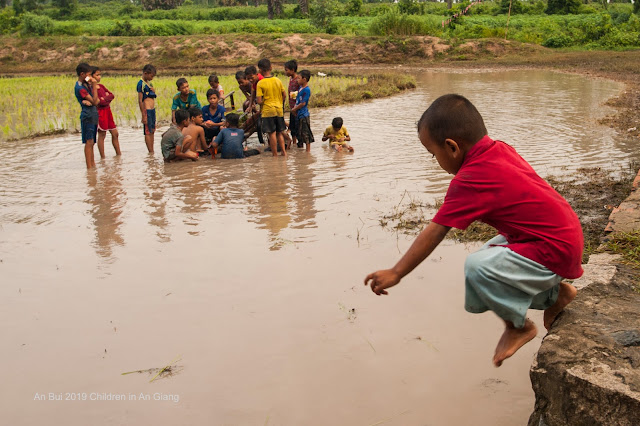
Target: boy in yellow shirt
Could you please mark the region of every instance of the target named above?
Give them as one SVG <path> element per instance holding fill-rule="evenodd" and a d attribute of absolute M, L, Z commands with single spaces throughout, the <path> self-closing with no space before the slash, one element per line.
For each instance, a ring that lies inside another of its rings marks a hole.
<path fill-rule="evenodd" d="M 262 127 L 264 132 L 268 133 L 269 144 L 273 156 L 277 156 L 277 146 L 279 145 L 283 156 L 287 157 L 283 132 L 286 130 L 283 105 L 286 98 L 286 92 L 282 83 L 279 78 L 275 77 L 271 74 L 271 62 L 267 59 L 262 59 L 258 62 L 258 66 L 264 78 L 258 82 L 256 90 L 257 101 L 261 106 Z"/>
<path fill-rule="evenodd" d="M 341 117 L 337 117 L 332 120 L 332 125 L 328 127 L 323 134 L 322 141 L 329 140 L 330 147 L 338 151 L 342 151 L 344 148 L 350 152 L 354 152 L 354 148 L 347 143 L 351 139 L 347 129 L 343 124 L 343 120 Z"/>

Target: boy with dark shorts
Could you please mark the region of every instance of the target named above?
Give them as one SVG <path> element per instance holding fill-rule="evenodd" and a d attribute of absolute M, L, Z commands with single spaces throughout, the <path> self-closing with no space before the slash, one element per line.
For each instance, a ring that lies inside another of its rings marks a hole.
<path fill-rule="evenodd" d="M 195 141 L 189 136 L 184 136 L 181 131 L 189 125 L 190 117 L 189 112 L 185 110 L 178 110 L 175 114 L 176 124 L 172 124 L 170 128 L 162 135 L 161 146 L 164 161 L 168 162 L 185 159 L 190 159 L 194 161 L 198 159 L 198 155 L 195 151 Z"/>
<path fill-rule="evenodd" d="M 141 80 L 138 82 L 137 87 L 139 108 L 141 112 L 144 137 L 149 154 L 154 152 L 154 135 L 156 128 L 156 119 L 155 100 L 157 96 L 154 88 L 151 82 L 156 74 L 156 67 L 150 64 L 148 64 L 143 67 Z"/>
<path fill-rule="evenodd" d="M 97 81 L 91 77 L 93 68 L 86 63 L 80 63 L 76 68 L 78 78 L 74 89 L 75 95 L 82 109 L 80 117 L 81 126 L 82 142 L 84 145 L 84 152 L 87 169 L 95 167 L 95 162 L 93 148 L 97 133 L 98 121 L 98 114 L 96 106 L 99 102 Z"/>
<path fill-rule="evenodd" d="M 212 144 L 212 148 L 220 150 L 222 159 L 238 159 L 257 154 L 260 152 L 256 150 L 244 150 L 244 131 L 238 128 L 239 120 L 239 116 L 234 113 L 230 113 L 227 117 L 227 127 L 223 128 Z"/>
<path fill-rule="evenodd" d="M 288 98 L 290 109 L 289 129 L 291 133 L 291 137 L 292 143 L 296 143 L 299 148 L 303 146 L 302 143 L 298 143 L 296 142 L 298 130 L 296 113 L 293 110 L 296 103 L 297 92 L 299 91 L 300 87 L 297 76 L 297 71 L 298 65 L 296 60 L 290 60 L 284 64 L 285 74 L 289 77 L 288 92 Z"/>
<path fill-rule="evenodd" d="M 303 144 L 306 145 L 306 151 L 310 152 L 310 144 L 314 142 L 314 137 L 310 125 L 310 114 L 308 108 L 311 92 L 308 83 L 311 75 L 309 70 L 303 70 L 297 75 L 300 88 L 296 100 L 296 104 L 292 111 L 296 113 L 298 129 L 298 147 L 302 147 Z"/>
<path fill-rule="evenodd" d="M 284 100 L 286 96 L 286 92 L 282 83 L 279 79 L 271 74 L 271 62 L 267 59 L 262 59 L 257 63 L 264 78 L 257 83 L 256 94 L 257 101 L 261 106 L 262 127 L 264 132 L 268 133 L 269 143 L 273 156 L 277 156 L 277 145 L 279 145 L 283 156 L 287 157 L 283 132 L 286 130 L 283 110 Z"/>
<path fill-rule="evenodd" d="M 213 89 L 209 89 L 206 94 L 209 105 L 202 107 L 203 124 L 206 140 L 209 144 L 217 136 L 225 122 L 225 115 L 226 111 L 225 107 L 219 104 L 219 93 Z"/>
<path fill-rule="evenodd" d="M 465 265 L 465 309 L 473 314 L 491 310 L 503 320 L 505 329 L 493 355 L 493 364 L 498 367 L 537 334 L 536 325 L 526 317 L 527 309 L 544 310 L 544 326 L 548 331 L 558 315 L 576 296 L 576 289 L 561 280 L 579 278 L 582 274 L 583 235 L 580 222 L 568 203 L 549 184 L 539 177 L 529 164 L 509 145 L 489 138 L 481 115 L 467 99 L 459 95 L 444 95 L 433 102 L 418 122 L 418 133 L 423 146 L 433 155 L 444 170 L 454 175 L 442 205 L 431 222 L 420 234 L 406 253 L 392 269 L 375 271 L 364 279 L 376 295 L 387 294 L 386 289 L 395 285 L 432 253 L 435 248 L 444 238 L 451 227 L 466 229 L 474 220 L 480 220 L 496 228 L 499 234 L 474 253 L 468 256 Z"/>

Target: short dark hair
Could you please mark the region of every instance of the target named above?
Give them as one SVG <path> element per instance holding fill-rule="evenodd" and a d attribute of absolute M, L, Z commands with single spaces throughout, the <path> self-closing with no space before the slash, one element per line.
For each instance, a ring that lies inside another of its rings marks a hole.
<path fill-rule="evenodd" d="M 87 63 L 82 62 L 84 63 L 79 63 L 76 68 L 76 72 L 79 77 L 81 75 L 79 74 L 91 72 L 92 69 L 91 66 Z"/>
<path fill-rule="evenodd" d="M 219 83 L 219 79 L 217 75 L 215 74 L 211 74 L 208 78 L 208 83 L 210 84 L 216 82 L 214 83 Z"/>
<path fill-rule="evenodd" d="M 340 117 L 336 117 L 332 120 L 332 124 L 331 122 L 333 128 L 338 129 L 342 128 L 343 124 L 343 119 Z"/>
<path fill-rule="evenodd" d="M 447 94 L 436 99 L 423 114 L 417 125 L 419 132 L 426 130 L 430 138 L 436 143 L 441 146 L 445 144 L 445 139 L 452 139 L 459 143 L 463 143 L 471 146 L 488 134 L 481 115 L 472 103 L 466 98 L 457 94 Z"/>
<path fill-rule="evenodd" d="M 175 120 L 178 125 L 186 120 L 189 120 L 190 116 L 190 115 L 189 111 L 185 110 L 176 110 L 175 115 Z"/>
<path fill-rule="evenodd" d="M 297 72 L 298 66 L 298 64 L 296 60 L 295 59 L 293 60 L 288 61 L 284 64 L 284 68 L 287 69 Z"/>
<path fill-rule="evenodd" d="M 151 73 L 155 75 L 157 71 L 155 66 L 151 64 L 146 64 L 143 68 L 143 73 Z"/>
<path fill-rule="evenodd" d="M 220 98 L 220 94 L 217 90 L 209 88 L 206 93 L 206 97 L 207 99 L 212 95 L 216 95 L 216 97 Z"/>
<path fill-rule="evenodd" d="M 97 66 L 91 66 L 91 75 L 94 75 L 97 71 L 101 71 L 99 67 Z"/>
<path fill-rule="evenodd" d="M 191 118 L 204 115 L 203 114 L 202 111 L 200 108 L 193 106 L 187 109 L 190 117 Z"/>
<path fill-rule="evenodd" d="M 177 89 L 180 90 L 180 88 L 183 84 L 188 83 L 187 79 L 185 78 L 179 78 L 176 82 Z"/>
<path fill-rule="evenodd" d="M 245 72 L 245 76 L 247 77 L 251 75 L 255 75 L 257 74 L 257 70 L 255 66 L 252 65 L 247 67 L 246 68 L 244 72 Z"/>
<path fill-rule="evenodd" d="M 235 74 L 236 81 L 237 80 L 246 79 L 246 73 L 243 71 L 237 71 Z"/>
<path fill-rule="evenodd" d="M 271 63 L 269 59 L 264 58 L 258 61 L 258 68 L 262 71 L 269 71 L 271 68 Z"/>
<path fill-rule="evenodd" d="M 239 123 L 239 115 L 234 113 L 229 113 L 231 114 L 227 114 L 225 118 L 228 125 L 234 127 L 238 127 Z"/>
<path fill-rule="evenodd" d="M 303 78 L 308 81 L 310 80 L 311 75 L 310 71 L 305 69 L 305 70 L 300 71 L 299 75 Z"/>

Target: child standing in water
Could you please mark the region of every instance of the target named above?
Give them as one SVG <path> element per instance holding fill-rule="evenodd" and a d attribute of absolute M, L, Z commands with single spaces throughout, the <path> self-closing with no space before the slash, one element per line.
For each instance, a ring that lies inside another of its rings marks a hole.
<path fill-rule="evenodd" d="M 582 274 L 583 233 L 578 218 L 566 201 L 528 165 L 509 144 L 489 138 L 482 117 L 474 106 L 463 96 L 450 94 L 438 98 L 423 114 L 418 124 L 418 133 L 423 146 L 433 155 L 444 170 L 454 175 L 443 204 L 429 225 L 420 234 L 406 253 L 393 268 L 372 272 L 364 280 L 378 296 L 384 294 L 430 255 L 451 228 L 466 229 L 474 220 L 480 220 L 496 228 L 499 234 L 465 260 L 465 309 L 473 314 L 491 310 L 503 320 L 506 328 L 496 347 L 493 362 L 496 367 L 537 335 L 536 325 L 526 317 L 527 309 L 544 310 L 544 327 L 549 330 L 556 317 L 576 297 L 576 289 L 561 280 L 579 278 Z"/>
<path fill-rule="evenodd" d="M 288 88 L 288 95 L 290 110 L 289 124 L 288 127 L 291 133 L 291 137 L 292 143 L 296 143 L 299 149 L 302 147 L 302 142 L 298 144 L 297 139 L 298 128 L 296 112 L 292 111 L 296 103 L 297 94 L 300 88 L 297 75 L 298 64 L 296 60 L 290 60 L 284 64 L 284 68 L 286 76 L 289 77 Z"/>
<path fill-rule="evenodd" d="M 310 144 L 314 142 L 314 137 L 310 125 L 310 114 L 308 108 L 311 92 L 308 84 L 311 75 L 309 70 L 301 70 L 297 77 L 300 89 L 298 92 L 296 99 L 296 103 L 292 111 L 296 113 L 297 123 L 297 133 L 298 141 L 297 146 L 301 147 L 306 144 L 306 151 L 310 153 Z"/>
<path fill-rule="evenodd" d="M 151 82 L 156 74 L 156 67 L 150 64 L 143 66 L 143 72 L 142 77 L 137 86 L 139 108 L 141 112 L 144 137 L 149 154 L 154 152 L 154 136 L 156 128 L 156 119 L 155 100 L 157 96 L 154 88 Z"/>
<path fill-rule="evenodd" d="M 98 118 L 98 113 L 96 107 L 99 102 L 97 90 L 98 89 L 96 80 L 91 77 L 93 69 L 88 63 L 81 63 L 75 68 L 78 76 L 74 89 L 75 95 L 81 107 L 81 113 L 80 117 L 81 125 L 82 142 L 84 145 L 84 152 L 87 169 L 95 167 L 94 153 L 93 148 L 97 132 Z"/>
<path fill-rule="evenodd" d="M 109 131 L 112 138 L 112 144 L 117 155 L 121 155 L 119 143 L 119 134 L 114 121 L 110 105 L 114 98 L 113 93 L 108 90 L 104 85 L 100 84 L 101 80 L 101 70 L 97 67 L 93 67 L 92 77 L 96 80 L 98 87 L 98 91 L 99 103 L 97 107 L 99 119 L 98 124 L 98 147 L 101 158 L 105 158 L 104 144 L 106 136 L 106 132 Z"/>

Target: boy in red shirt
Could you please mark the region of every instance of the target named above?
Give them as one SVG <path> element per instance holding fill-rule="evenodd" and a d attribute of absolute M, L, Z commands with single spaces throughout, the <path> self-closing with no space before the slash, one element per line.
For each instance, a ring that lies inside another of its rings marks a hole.
<path fill-rule="evenodd" d="M 576 296 L 576 289 L 561 280 L 579 278 L 582 274 L 583 233 L 578 218 L 567 202 L 522 159 L 510 145 L 489 138 L 482 118 L 474 106 L 461 95 L 444 95 L 436 100 L 424 113 L 418 124 L 418 133 L 423 146 L 433 155 L 444 170 L 454 175 L 441 208 L 405 254 L 392 269 L 376 271 L 364 279 L 377 295 L 387 294 L 386 289 L 395 285 L 425 259 L 444 238 L 451 227 L 464 229 L 475 220 L 480 220 L 496 228 L 500 234 L 488 242 L 477 252 L 469 255 L 465 263 L 465 309 L 473 314 L 492 310 L 505 322 L 505 330 L 496 348 L 492 363 L 498 367 L 521 347 L 536 336 L 536 325 L 525 316 L 528 309 L 544 310 L 544 324 L 548 331 L 556 317 Z"/>
<path fill-rule="evenodd" d="M 98 139 L 97 143 L 99 152 L 102 159 L 105 158 L 104 144 L 106 136 L 106 132 L 109 131 L 112 138 L 112 144 L 117 155 L 121 155 L 119 143 L 119 134 L 115 124 L 110 106 L 111 101 L 113 101 L 114 97 L 113 93 L 108 90 L 104 85 L 100 84 L 101 80 L 101 70 L 97 67 L 93 66 L 92 76 L 98 84 L 98 91 L 99 103 L 97 107 L 99 117 L 98 126 Z"/>

